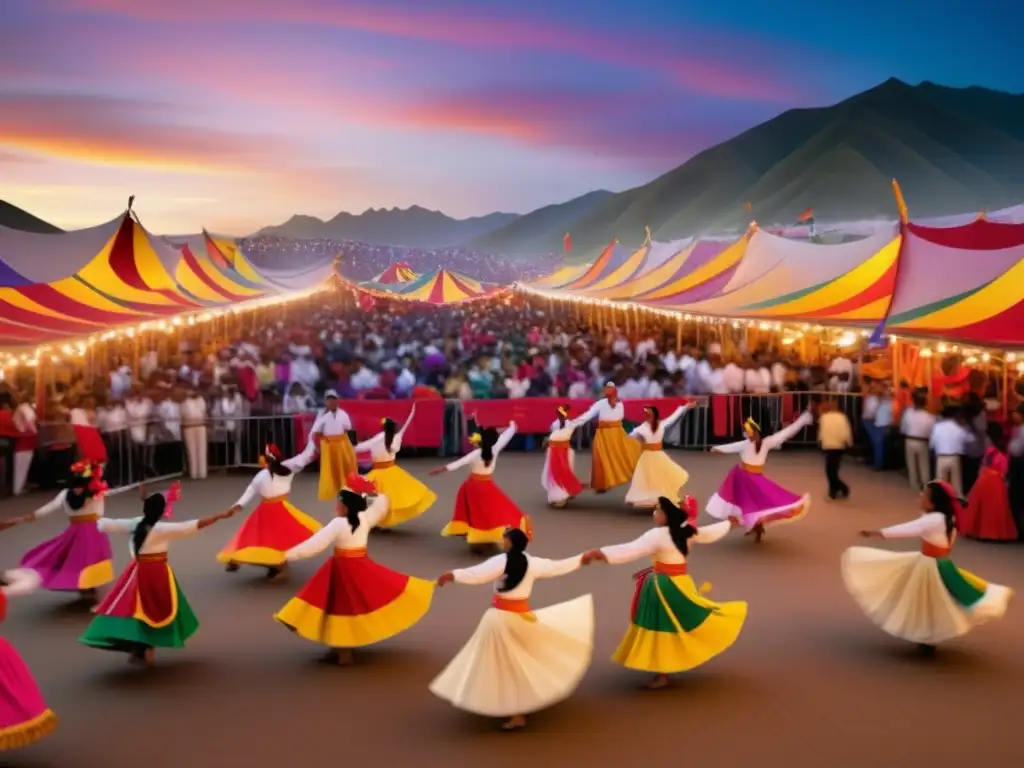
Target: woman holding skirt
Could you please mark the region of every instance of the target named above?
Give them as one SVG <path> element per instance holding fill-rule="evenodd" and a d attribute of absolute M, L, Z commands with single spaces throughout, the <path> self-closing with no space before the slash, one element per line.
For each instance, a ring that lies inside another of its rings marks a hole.
<path fill-rule="evenodd" d="M 645 406 L 646 421 L 631 431 L 630 436 L 642 441 L 643 451 L 634 471 L 632 481 L 625 500 L 634 507 L 654 508 L 661 497 L 670 499 L 676 505 L 681 499 L 681 490 L 689 478 L 688 472 L 670 459 L 663 450 L 664 435 L 692 406 L 687 404 L 678 408 L 664 420 L 660 419 L 659 410 L 653 406 Z"/>
<path fill-rule="evenodd" d="M 332 547 L 332 556 L 294 598 L 275 615 L 275 619 L 303 638 L 329 647 L 326 661 L 350 666 L 354 661 L 352 649 L 371 645 L 398 635 L 418 623 L 429 611 L 434 587 L 431 582 L 402 574 L 378 564 L 367 555 L 368 535 L 388 514 L 389 502 L 366 478 L 352 474 L 339 495 L 336 518 L 285 555 L 289 562 L 311 558 Z"/>
<path fill-rule="evenodd" d="M 951 486 L 944 481 L 931 481 L 921 495 L 922 515 L 915 520 L 875 531 L 863 531 L 860 535 L 866 538 L 893 539 L 920 538 L 922 548 L 916 552 L 892 552 L 866 547 L 851 547 L 843 554 L 841 562 L 842 576 L 849 593 L 873 622 L 890 635 L 917 644 L 924 653 L 932 654 L 939 643 L 965 634 L 974 626 L 1003 616 L 1013 593 L 1010 588 L 989 583 L 957 567 L 949 557 L 956 536 L 957 517 L 963 507 Z"/>
<path fill-rule="evenodd" d="M 571 442 L 576 427 L 575 423 L 568 420 L 569 405 L 558 406 L 556 419 L 551 426 L 551 431 L 546 441 L 546 449 L 545 460 L 542 471 L 541 484 L 547 495 L 549 505 L 556 508 L 564 507 L 567 502 L 582 492 L 583 486 L 574 471 L 574 453 Z"/>
<path fill-rule="evenodd" d="M 16 519 L 14 523 L 29 523 L 61 509 L 68 517 L 68 525 L 61 533 L 30 550 L 21 560 L 20 566 L 39 573 L 43 589 L 54 591 L 77 591 L 82 598 L 97 603 L 97 589 L 114 580 L 111 545 L 108 537 L 100 530 L 99 525 L 104 513 L 104 495 L 107 489 L 102 466 L 80 462 L 72 466 L 73 477 L 69 488 L 63 490 L 51 501 L 25 517 Z"/>
<path fill-rule="evenodd" d="M 604 388 L 604 398 L 598 401 L 572 423 L 579 427 L 597 417 L 598 423 L 593 445 L 591 488 L 599 494 L 630 482 L 642 450 L 638 442 L 629 438 L 622 426 L 624 407 L 618 396 L 615 383 L 607 382 Z"/>
<path fill-rule="evenodd" d="M 647 687 L 654 689 L 668 686 L 669 675 L 694 669 L 731 647 L 741 632 L 747 615 L 747 604 L 743 602 L 716 603 L 704 598 L 711 585 L 705 584 L 698 589 L 688 572 L 689 547 L 691 543 L 708 544 L 718 541 L 728 533 L 734 523 L 727 521 L 700 528 L 696 528 L 697 502 L 687 495 L 682 509 L 666 498 L 659 499 L 654 511 L 656 526 L 632 542 L 606 547 L 584 554 L 584 563 L 596 560 L 614 564 L 628 563 L 646 557 L 652 558 L 652 566 L 635 574 L 636 586 L 630 612 L 630 626 L 613 657 L 614 661 L 628 668 L 656 674 Z"/>
<path fill-rule="evenodd" d="M 475 586 L 495 581 L 492 607 L 486 611 L 471 639 L 429 687 L 434 694 L 464 711 L 491 718 L 506 718 L 502 728 L 512 731 L 526 726 L 526 716 L 568 698 L 579 685 L 592 660 L 594 625 L 592 596 L 587 595 L 533 612 L 529 599 L 536 580 L 561 576 L 577 570 L 582 564 L 581 555 L 554 561 L 526 555 L 530 533 L 517 527 L 506 530 L 503 539 L 504 552 L 474 567 L 445 573 L 436 581 L 439 587 L 451 582 Z"/>
<path fill-rule="evenodd" d="M 305 453 L 286 460 L 276 445 L 268 444 L 261 459 L 262 468 L 254 477 L 243 494 L 231 509 L 233 514 L 240 511 L 256 496 L 262 499 L 237 532 L 217 557 L 229 572 L 237 571 L 242 564 L 267 568 L 267 580 L 279 577 L 286 571 L 285 553 L 321 528 L 320 523 L 292 505 L 287 498 L 296 475 L 308 464 L 312 457 Z"/>
<path fill-rule="evenodd" d="M 371 471 L 365 476 L 376 486 L 378 494 L 386 496 L 389 504 L 388 514 L 379 524 L 380 528 L 389 529 L 421 516 L 436 502 L 436 494 L 421 482 L 396 464 L 397 456 L 401 449 L 403 436 L 413 420 L 417 408 L 413 405 L 408 418 L 399 430 L 394 421 L 388 418 L 382 420 L 383 430 L 373 437 L 358 444 L 355 448 L 356 453 L 370 452 L 373 464 Z"/>
<path fill-rule="evenodd" d="M 493 476 L 498 456 L 516 434 L 516 425 L 513 421 L 499 436 L 496 430 L 488 428 L 472 436 L 469 440 L 478 447 L 458 460 L 438 469 L 432 470 L 430 474 L 434 476 L 469 466 L 470 474 L 458 490 L 453 517 L 440 534 L 447 537 L 464 536 L 471 547 L 475 548 L 485 545 L 501 545 L 506 528 L 519 526 L 525 515 L 494 481 Z"/>
<path fill-rule="evenodd" d="M 712 447 L 712 453 L 740 454 L 740 463 L 732 468 L 716 493 L 709 499 L 706 510 L 713 518 L 734 520 L 742 524 L 748 534 L 754 534 L 758 543 L 764 538 L 766 526 L 797 521 L 807 514 L 810 504 L 810 494 L 799 496 L 781 487 L 764 476 L 764 467 L 769 451 L 780 448 L 787 441 L 813 422 L 813 415 L 807 410 L 791 425 L 767 437 L 762 437 L 759 425 L 749 418 L 744 425 L 747 438 L 734 443 Z"/>
<path fill-rule="evenodd" d="M 57 726 L 58 718 L 48 707 L 31 673 L 18 653 L 4 638 L 0 637 L 0 753 L 27 747 L 50 735 Z M 29 594 L 40 586 L 41 580 L 37 572 L 27 569 L 16 569 L 5 572 L 0 580 L 0 623 L 5 619 L 8 598 Z"/>
<path fill-rule="evenodd" d="M 235 514 L 233 509 L 209 517 L 182 522 L 167 522 L 172 504 L 178 497 L 178 487 L 176 483 L 166 497 L 159 493 L 144 497 L 143 516 L 125 520 L 104 518 L 100 522 L 101 532 L 122 534 L 130 537 L 131 560 L 97 610 L 97 614 L 78 642 L 94 648 L 129 653 L 129 662 L 155 666 L 155 648 L 182 648 L 198 627 L 198 622 L 168 563 L 168 550 L 171 541 L 191 536 L 217 522 Z"/>

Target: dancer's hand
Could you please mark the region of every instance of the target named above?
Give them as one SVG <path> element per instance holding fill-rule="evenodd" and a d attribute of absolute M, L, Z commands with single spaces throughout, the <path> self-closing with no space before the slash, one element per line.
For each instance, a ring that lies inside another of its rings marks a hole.
<path fill-rule="evenodd" d="M 226 511 L 226 515 L 229 517 L 241 511 L 242 509 L 241 505 L 235 504 Z"/>
<path fill-rule="evenodd" d="M 881 534 L 877 531 L 867 530 L 861 530 L 858 535 L 862 538 L 868 539 L 875 538 L 881 538 Z"/>
<path fill-rule="evenodd" d="M 721 453 L 721 451 L 716 447 L 714 446 L 710 448 L 710 452 L 713 453 Z"/>
<path fill-rule="evenodd" d="M 0 521 L 0 531 L 2 531 L 13 527 L 17 525 L 19 521 L 15 519 Z"/>
<path fill-rule="evenodd" d="M 581 565 L 588 565 L 595 561 L 607 563 L 607 559 L 604 553 L 599 550 L 594 550 L 583 553 L 581 560 Z"/>
<path fill-rule="evenodd" d="M 438 476 L 447 472 L 447 467 L 439 467 L 434 469 L 433 469 L 428 472 L 428 476 L 435 477 L 433 476 Z"/>
<path fill-rule="evenodd" d="M 452 572 L 448 572 L 441 575 L 436 581 L 436 585 L 440 588 L 454 580 L 454 576 Z"/>

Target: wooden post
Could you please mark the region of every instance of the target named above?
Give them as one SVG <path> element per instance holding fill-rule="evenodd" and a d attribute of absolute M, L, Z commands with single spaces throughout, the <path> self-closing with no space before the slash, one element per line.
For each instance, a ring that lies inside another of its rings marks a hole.
<path fill-rule="evenodd" d="M 675 352 L 679 356 L 682 352 L 683 326 L 683 319 L 681 315 L 677 316 L 676 333 L 676 348 Z"/>

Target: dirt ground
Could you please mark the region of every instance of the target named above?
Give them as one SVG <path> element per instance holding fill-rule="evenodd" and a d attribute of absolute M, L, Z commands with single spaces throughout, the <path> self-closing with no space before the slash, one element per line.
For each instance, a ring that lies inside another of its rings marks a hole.
<path fill-rule="evenodd" d="M 585 765 L 748 766 L 757 762 L 796 767 L 1022 765 L 1024 744 L 1012 726 L 1020 720 L 1024 671 L 1024 604 L 1013 604 L 1008 616 L 942 648 L 935 659 L 920 659 L 913 647 L 884 635 L 862 615 L 841 586 L 838 557 L 860 529 L 893 523 L 916 515 L 915 499 L 900 476 L 851 467 L 845 473 L 854 493 L 847 502 L 828 502 L 819 455 L 789 452 L 772 458 L 768 472 L 783 486 L 813 493 L 812 511 L 800 524 L 774 529 L 760 546 L 738 534 L 693 552 L 691 567 L 696 580 L 713 582 L 713 599 L 749 601 L 746 630 L 733 648 L 664 691 L 643 691 L 644 677 L 614 665 L 609 658 L 626 627 L 634 567 L 595 565 L 563 579 L 543 583 L 533 597 L 538 608 L 591 591 L 596 601 L 596 647 L 593 665 L 575 697 L 534 717 L 524 733 L 500 734 L 491 722 L 461 713 L 429 694 L 428 684 L 468 639 L 490 598 L 490 588 L 453 585 L 437 592 L 432 612 L 413 630 L 358 655 L 358 667 L 338 668 L 319 665 L 320 648 L 290 634 L 270 617 L 320 565 L 320 558 L 300 564 L 286 583 L 265 584 L 258 569 L 226 574 L 213 558 L 241 521 L 229 520 L 173 547 L 171 561 L 202 625 L 186 650 L 162 653 L 156 671 L 132 669 L 121 656 L 89 649 L 74 642 L 90 618 L 60 594 L 40 593 L 12 602 L 2 632 L 23 654 L 62 724 L 54 736 L 29 749 L 0 757 L 0 765 L 64 768 L 180 767 L 200 761 L 225 768 L 367 763 L 385 766 L 523 766 L 527 760 Z M 648 515 L 623 508 L 623 492 L 585 496 L 566 510 L 548 510 L 539 483 L 541 456 L 508 454 L 501 459 L 496 479 L 535 518 L 534 554 L 555 557 L 634 538 L 648 526 Z M 430 479 L 441 499 L 433 509 L 401 530 L 371 539 L 372 555 L 386 565 L 426 578 L 477 561 L 460 541 L 440 538 L 461 474 Z M 963 541 L 956 549 L 958 564 L 996 583 L 1024 587 L 1024 548 Z M 244 474 L 185 484 L 174 518 L 201 516 L 231 505 L 248 482 Z M 730 457 L 676 453 L 692 475 L 688 491 L 706 501 L 731 465 Z M 27 548 L 58 531 L 64 520 L 58 516 L 2 533 L 0 565 L 11 568 Z M 332 509 L 317 502 L 315 476 L 297 478 L 292 503 L 326 522 Z M 139 497 L 130 493 L 108 499 L 108 516 L 138 515 Z M 24 514 L 46 497 L 31 497 L 3 503 L 0 516 Z M 406 461 L 406 468 L 423 478 L 438 460 Z M 116 541 L 117 566 L 127 561 L 127 542 Z"/>

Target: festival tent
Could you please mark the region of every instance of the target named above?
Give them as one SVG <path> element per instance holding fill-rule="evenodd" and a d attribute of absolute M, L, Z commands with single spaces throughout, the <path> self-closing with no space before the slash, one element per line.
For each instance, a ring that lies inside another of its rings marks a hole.
<path fill-rule="evenodd" d="M 571 281 L 560 287 L 559 290 L 570 292 L 577 294 L 600 283 L 617 272 L 623 267 L 632 263 L 635 269 L 638 251 L 631 251 L 621 245 L 616 238 L 606 246 L 595 260 L 578 276 Z"/>
<path fill-rule="evenodd" d="M 649 291 L 660 286 L 677 273 L 679 268 L 684 261 L 693 243 L 692 237 L 668 242 L 649 242 L 631 257 L 631 261 L 639 255 L 642 260 L 637 264 L 628 263 L 610 276 L 602 280 L 586 291 L 587 296 L 608 300 L 630 300 L 635 296 Z"/>
<path fill-rule="evenodd" d="M 402 262 L 398 262 L 391 265 L 386 269 L 368 282 L 387 285 L 405 283 L 415 279 L 417 275 L 407 263 Z"/>
<path fill-rule="evenodd" d="M 909 223 L 905 224 L 894 293 L 885 323 L 887 332 L 912 336 L 934 336 L 956 341 L 994 347 L 1024 347 L 1024 224 L 993 222 L 986 217 L 955 227 L 938 228 Z"/>
<path fill-rule="evenodd" d="M 592 265 L 591 263 L 582 263 L 584 264 L 564 265 L 553 273 L 527 284 L 531 288 L 542 290 L 554 290 L 562 288 L 575 280 L 584 274 Z"/>
<path fill-rule="evenodd" d="M 382 284 L 367 282 L 357 284 L 360 290 L 380 297 L 427 303 L 437 305 L 456 303 L 491 296 L 502 287 L 479 282 L 468 277 L 442 268 L 420 275 L 413 280 L 400 284 Z"/>
<path fill-rule="evenodd" d="M 722 240 L 702 239 L 695 242 L 685 251 L 685 257 L 679 261 L 674 273 L 657 286 L 649 288 L 635 294 L 632 300 L 657 307 L 697 302 L 718 294 L 733 276 L 743 261 L 749 239 L 749 233 L 732 242 Z"/>

